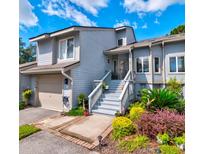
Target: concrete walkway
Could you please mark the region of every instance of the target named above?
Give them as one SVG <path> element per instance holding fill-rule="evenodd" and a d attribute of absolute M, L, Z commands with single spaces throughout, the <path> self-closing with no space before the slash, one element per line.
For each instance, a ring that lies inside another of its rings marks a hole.
<path fill-rule="evenodd" d="M 70 125 L 59 132 L 75 137 L 76 137 L 87 142 L 92 143 L 96 141 L 98 136 L 103 134 L 104 131 L 111 125 L 113 118 L 112 116 L 102 115 L 98 114 L 94 114 L 94 115 L 89 116 L 82 119 L 78 121 L 71 125 Z"/>
<path fill-rule="evenodd" d="M 55 111 L 41 108 L 39 107 L 29 107 L 29 108 L 22 110 L 19 111 L 19 125 L 27 124 L 35 122 L 44 118 L 56 115 L 60 115 L 60 112 Z"/>
<path fill-rule="evenodd" d="M 20 154 L 99 154 L 96 152 L 94 152 L 75 144 L 64 139 L 60 137 L 58 137 L 45 131 L 41 131 L 39 132 L 34 134 L 22 140 L 20 140 L 19 149 Z"/>

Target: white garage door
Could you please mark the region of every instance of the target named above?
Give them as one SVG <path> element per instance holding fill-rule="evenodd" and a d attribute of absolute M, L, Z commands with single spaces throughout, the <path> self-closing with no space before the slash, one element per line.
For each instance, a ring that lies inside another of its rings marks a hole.
<path fill-rule="evenodd" d="M 60 75 L 40 75 L 38 79 L 39 97 L 39 101 L 40 105 L 44 108 L 53 110 L 62 111 L 63 106 L 62 97 L 62 78 L 64 78 Z"/>

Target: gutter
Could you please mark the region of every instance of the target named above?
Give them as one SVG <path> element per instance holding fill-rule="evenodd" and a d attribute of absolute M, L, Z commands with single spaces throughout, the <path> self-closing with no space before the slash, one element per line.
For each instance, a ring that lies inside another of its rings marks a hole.
<path fill-rule="evenodd" d="M 73 80 L 72 79 L 69 75 L 64 72 L 64 69 L 61 69 L 61 71 L 62 75 L 69 79 L 70 81 L 71 79 L 71 86 L 73 84 Z"/>

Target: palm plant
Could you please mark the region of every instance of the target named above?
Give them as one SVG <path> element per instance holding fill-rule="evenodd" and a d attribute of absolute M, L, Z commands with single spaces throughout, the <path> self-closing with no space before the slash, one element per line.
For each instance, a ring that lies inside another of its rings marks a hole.
<path fill-rule="evenodd" d="M 179 102 L 178 95 L 172 91 L 165 88 L 161 89 L 145 89 L 141 90 L 141 102 L 146 105 L 148 109 L 161 109 L 166 107 L 171 108 L 175 108 L 176 104 L 180 103 Z"/>

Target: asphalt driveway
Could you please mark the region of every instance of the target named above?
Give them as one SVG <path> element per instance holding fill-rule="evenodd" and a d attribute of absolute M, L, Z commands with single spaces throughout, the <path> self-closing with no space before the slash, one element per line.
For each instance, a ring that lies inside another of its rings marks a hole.
<path fill-rule="evenodd" d="M 32 123 L 47 117 L 52 116 L 59 114 L 61 113 L 56 111 L 41 108 L 39 107 L 31 107 L 23 110 L 21 110 L 19 112 L 19 125 L 27 124 Z"/>
<path fill-rule="evenodd" d="M 19 153 L 22 154 L 97 154 L 99 153 L 95 152 L 90 151 L 87 149 L 68 141 L 62 138 L 49 133 L 45 131 L 41 131 L 32 135 L 21 140 L 20 139 L 19 149 Z"/>

